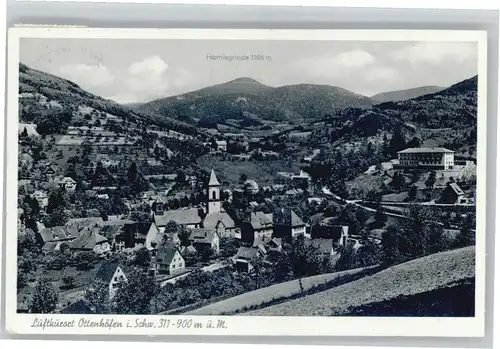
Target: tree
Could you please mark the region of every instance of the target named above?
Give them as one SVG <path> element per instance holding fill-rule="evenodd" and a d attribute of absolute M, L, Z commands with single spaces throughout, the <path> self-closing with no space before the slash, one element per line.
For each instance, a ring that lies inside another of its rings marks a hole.
<path fill-rule="evenodd" d="M 65 288 L 70 289 L 68 288 L 73 288 L 75 284 L 75 278 L 73 275 L 69 275 L 69 274 L 62 277 L 62 281 Z"/>
<path fill-rule="evenodd" d="M 411 185 L 408 192 L 408 198 L 410 201 L 414 201 L 416 199 L 417 193 L 417 188 L 415 185 Z"/>
<path fill-rule="evenodd" d="M 384 227 L 387 221 L 387 216 L 381 209 L 380 204 L 377 208 L 377 210 L 375 213 L 374 218 L 375 222 L 374 227 L 380 229 Z"/>
<path fill-rule="evenodd" d="M 92 251 L 84 251 L 76 254 L 74 259 L 74 263 L 77 269 L 80 270 L 89 270 L 93 268 L 96 264 L 98 261 L 97 255 Z"/>
<path fill-rule="evenodd" d="M 418 137 L 414 137 L 408 142 L 407 147 L 410 148 L 416 148 L 420 147 L 421 143 L 420 139 L 416 138 Z"/>
<path fill-rule="evenodd" d="M 135 314 L 151 314 L 151 301 L 158 291 L 154 279 L 154 277 L 139 270 L 134 270 L 127 275 L 127 281 L 122 283 L 121 283 L 113 300 L 116 306 L 116 312 L 119 314 L 127 314 L 131 312 Z"/>
<path fill-rule="evenodd" d="M 58 301 L 58 292 L 51 283 L 44 279 L 40 279 L 37 283 L 35 290 L 28 307 L 30 313 L 34 313 L 43 314 L 52 313 L 55 309 L 57 305 Z"/>
<path fill-rule="evenodd" d="M 151 260 L 151 256 L 149 250 L 145 247 L 138 249 L 135 253 L 134 260 L 134 264 L 141 267 L 148 267 L 150 264 Z"/>
<path fill-rule="evenodd" d="M 436 171 L 431 171 L 426 181 L 425 182 L 426 187 L 429 188 L 433 188 L 436 181 Z"/>
<path fill-rule="evenodd" d="M 99 314 L 109 314 L 112 310 L 112 306 L 110 300 L 109 285 L 104 282 L 100 281 L 94 281 L 90 286 L 85 289 L 83 298 L 85 302 L 89 304 L 90 308 L 95 312 Z"/>
<path fill-rule="evenodd" d="M 473 229 L 474 227 L 472 216 L 470 214 L 466 216 L 466 217 L 462 222 L 460 226 L 460 230 L 458 235 L 456 239 L 456 246 L 459 247 L 463 247 L 470 246 L 475 244 L 475 234 Z"/>
<path fill-rule="evenodd" d="M 190 231 L 183 227 L 182 226 L 178 234 L 178 237 L 180 241 L 181 246 L 188 246 L 191 244 L 190 237 L 191 236 Z"/>
<path fill-rule="evenodd" d="M 20 138 L 24 138 L 28 137 L 28 134 L 27 129 L 25 126 L 24 128 L 20 135 Z"/>
<path fill-rule="evenodd" d="M 278 267 L 283 273 L 285 277 L 290 272 L 298 279 L 301 292 L 302 294 L 304 290 L 302 282 L 302 278 L 308 276 L 316 275 L 321 272 L 324 267 L 324 262 L 313 245 L 306 243 L 304 236 L 300 235 L 293 240 L 291 244 L 284 244 L 281 254 L 283 255 L 279 259 L 279 263 L 284 263 L 285 265 L 279 265 Z"/>
<path fill-rule="evenodd" d="M 399 127 L 393 135 L 389 143 L 388 148 L 388 153 L 390 154 L 391 158 L 397 158 L 397 152 L 406 148 L 406 142 L 401 132 L 402 131 Z"/>
<path fill-rule="evenodd" d="M 339 258 L 335 264 L 335 270 L 338 271 L 342 271 L 352 269 L 357 267 L 358 265 L 357 258 L 357 254 L 353 247 L 354 246 L 348 245 L 342 247 L 339 252 L 340 253 L 340 257 Z"/>
<path fill-rule="evenodd" d="M 242 183 L 246 182 L 248 179 L 248 178 L 247 174 L 243 173 L 242 173 L 239 178 L 239 182 Z"/>

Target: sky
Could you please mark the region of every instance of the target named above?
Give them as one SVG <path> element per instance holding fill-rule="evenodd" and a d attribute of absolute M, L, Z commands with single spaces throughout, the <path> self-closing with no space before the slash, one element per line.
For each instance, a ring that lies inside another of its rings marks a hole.
<path fill-rule="evenodd" d="M 242 77 L 250 77 L 266 85 L 277 86 L 304 83 L 321 84 L 341 87 L 368 96 L 383 92 L 432 85 L 447 87 L 477 74 L 477 44 L 473 42 L 393 42 L 329 41 L 174 40 L 140 39 L 86 39 L 22 38 L 20 46 L 20 61 L 30 67 L 71 80 L 87 91 L 120 103 L 141 103 L 164 97 L 172 96 Z M 223 55 L 256 56 L 265 58 L 261 60 L 213 60 L 206 56 Z"/>

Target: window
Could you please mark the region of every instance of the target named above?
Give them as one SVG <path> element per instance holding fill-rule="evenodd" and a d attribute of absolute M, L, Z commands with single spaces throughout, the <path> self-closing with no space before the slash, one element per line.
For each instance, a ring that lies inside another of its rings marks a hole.
<path fill-rule="evenodd" d="M 218 199 L 216 197 L 216 191 L 213 191 L 212 194 L 212 199 L 214 200 Z"/>

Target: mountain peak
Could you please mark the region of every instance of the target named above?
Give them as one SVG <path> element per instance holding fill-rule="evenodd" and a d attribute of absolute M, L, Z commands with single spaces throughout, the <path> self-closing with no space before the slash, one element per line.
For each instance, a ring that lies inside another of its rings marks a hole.
<path fill-rule="evenodd" d="M 252 78 L 248 77 L 242 77 L 235 79 L 228 82 L 229 83 L 247 83 L 263 85 L 260 82 Z"/>

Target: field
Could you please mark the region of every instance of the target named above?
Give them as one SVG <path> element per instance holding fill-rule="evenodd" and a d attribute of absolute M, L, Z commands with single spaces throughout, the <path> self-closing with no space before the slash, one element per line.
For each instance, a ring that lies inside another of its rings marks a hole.
<path fill-rule="evenodd" d="M 349 314 L 353 309 L 375 303 L 387 301 L 398 297 L 415 295 L 456 285 L 475 276 L 475 253 L 474 246 L 460 249 L 438 253 L 397 265 L 375 274 L 332 289 L 276 305 L 243 314 L 245 315 L 266 316 L 334 316 Z"/>
<path fill-rule="evenodd" d="M 271 184 L 278 177 L 276 172 L 293 172 L 295 173 L 299 171 L 298 162 L 295 160 L 273 160 L 260 161 L 252 160 L 223 160 L 221 157 L 212 155 L 206 155 L 199 158 L 197 161 L 197 165 L 206 170 L 214 169 L 216 172 L 219 180 L 223 182 L 226 181 L 233 184 L 238 183 L 241 174 L 246 174 L 249 180 L 250 179 L 256 180 L 260 185 Z"/>
<path fill-rule="evenodd" d="M 292 297 L 300 293 L 300 286 L 298 280 L 293 280 L 288 282 L 277 284 L 264 288 L 245 293 L 195 310 L 185 313 L 189 315 L 222 315 L 235 313 L 280 299 L 284 299 Z M 357 269 L 349 270 L 335 273 L 325 274 L 310 277 L 302 279 L 304 291 L 307 291 L 324 284 L 346 276 L 355 276 L 370 268 L 359 268 Z"/>

